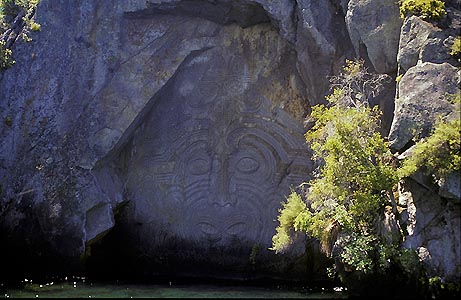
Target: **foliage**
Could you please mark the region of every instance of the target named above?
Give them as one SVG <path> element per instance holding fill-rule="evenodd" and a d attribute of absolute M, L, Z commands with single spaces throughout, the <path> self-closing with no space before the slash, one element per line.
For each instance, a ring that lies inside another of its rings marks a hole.
<path fill-rule="evenodd" d="M 39 0 L 0 0 L 0 19 L 1 24 L 0 28 L 2 32 L 6 30 L 9 26 L 8 22 L 12 22 L 13 19 L 22 11 L 27 14 L 34 10 L 38 4 Z M 26 23 L 27 27 L 33 31 L 40 31 L 40 25 L 26 17 L 23 17 L 24 22 Z"/>
<path fill-rule="evenodd" d="M 432 298 L 437 299 L 454 299 L 459 297 L 459 293 L 461 290 L 461 284 L 459 283 L 446 283 L 440 277 L 436 276 L 429 278 L 428 282 L 429 286 L 429 290 L 432 294 Z"/>
<path fill-rule="evenodd" d="M 22 18 L 25 24 L 25 27 L 20 34 L 21 38 L 27 43 L 33 40 L 27 35 L 29 30 L 36 31 L 40 31 L 41 25 L 35 22 L 31 19 L 32 13 L 40 0 L 0 0 L 0 33 L 4 32 L 9 29 L 10 24 L 19 14 L 22 10 L 27 16 Z M 0 42 L 0 71 L 4 70 L 12 66 L 15 62 L 12 58 L 12 50 L 6 47 L 6 43 L 4 40 Z"/>
<path fill-rule="evenodd" d="M 341 235 L 341 260 L 354 271 L 368 272 L 378 265 L 375 258 L 380 244 L 379 239 L 374 231 L 374 223 L 387 203 L 398 178 L 391 164 L 392 156 L 386 143 L 378 132 L 380 114 L 377 108 L 368 107 L 368 98 L 375 95 L 371 92 L 379 89 L 384 78 L 368 73 L 360 61 L 354 62 L 348 61 L 343 73 L 332 79 L 334 90 L 327 98 L 330 107 L 320 105 L 313 107 L 311 117 L 315 120 L 315 124 L 304 136 L 314 152 L 314 157 L 319 164 L 317 177 L 309 182 L 310 187 L 303 200 L 302 196 L 294 192 L 290 195 L 280 211 L 277 232 L 273 239 L 273 251 L 283 251 L 290 244 L 293 230 L 306 232 L 308 235 L 320 239 L 322 250 L 330 256 L 333 245 Z"/>
<path fill-rule="evenodd" d="M 381 92 L 384 82 L 389 80 L 389 76 L 382 74 L 372 74 L 366 71 L 363 65 L 364 61 L 354 61 L 346 60 L 346 64 L 344 68 L 344 71 L 337 76 L 335 76 L 330 79 L 331 87 L 333 89 L 333 93 L 327 97 L 327 101 L 333 104 L 356 107 L 361 106 L 369 100 L 370 98 L 375 96 Z"/>
<path fill-rule="evenodd" d="M 440 120 L 435 126 L 432 134 L 415 145 L 413 149 L 412 154 L 408 159 L 403 162 L 399 172 L 399 176 L 405 177 L 410 175 L 423 167 L 425 167 L 429 173 L 435 174 L 438 178 L 446 176 L 449 172 L 460 171 L 461 161 L 461 122 L 459 118 L 455 118 L 447 121 Z M 457 117 L 460 112 L 461 96 L 456 94 L 452 100 L 455 107 L 454 113 Z"/>
<path fill-rule="evenodd" d="M 418 276 L 421 264 L 415 249 L 400 249 L 398 241 L 381 236 L 378 230 L 385 206 L 390 205 L 396 214 L 396 204 L 393 197 L 398 180 L 423 167 L 441 177 L 452 171 L 459 170 L 461 165 L 460 132 L 461 126 L 459 118 L 439 121 L 436 125 L 433 134 L 423 141 L 416 144 L 412 156 L 398 169 L 395 160 L 384 140 L 379 133 L 379 110 L 368 105 L 369 98 L 375 96 L 374 92 L 379 91 L 382 83 L 386 78 L 367 73 L 362 61 L 347 61 L 343 73 L 331 79 L 332 93 L 326 97 L 328 104 L 314 106 L 310 117 L 314 122 L 312 128 L 305 134 L 306 140 L 314 152 L 313 158 L 317 163 L 314 179 L 300 186 L 298 191 L 293 191 L 282 205 L 278 217 L 279 225 L 272 240 L 272 250 L 283 252 L 292 242 L 296 232 L 304 232 L 320 241 L 321 249 L 327 256 L 334 256 L 346 271 L 365 273 L 381 272 L 393 266 L 398 268 L 408 276 Z M 458 116 L 461 112 L 461 95 L 455 95 L 451 97 L 454 107 L 452 115 Z M 332 270 L 327 271 L 332 276 Z"/>
<path fill-rule="evenodd" d="M 450 54 L 456 58 L 460 61 L 461 61 L 461 36 L 457 36 L 454 40 L 454 41 L 451 47 L 450 48 Z"/>
<path fill-rule="evenodd" d="M 21 9 L 27 11 L 32 8 L 35 8 L 40 0 L 0 0 L 0 9 L 3 13 L 4 15 L 13 17 L 17 15 Z"/>
<path fill-rule="evenodd" d="M 29 28 L 33 31 L 40 31 L 41 29 L 41 25 L 33 21 L 34 20 L 29 20 L 30 23 L 28 24 Z"/>
<path fill-rule="evenodd" d="M 413 272 L 418 269 L 420 262 L 419 256 L 418 256 L 417 252 L 413 249 L 402 249 L 399 251 L 394 251 L 394 255 L 392 255 L 398 257 L 398 262 L 401 267 L 405 272 L 409 273 Z"/>
<path fill-rule="evenodd" d="M 407 16 L 414 15 L 421 17 L 423 19 L 427 19 L 438 20 L 442 18 L 446 15 L 445 4 L 442 0 L 400 0 L 399 5 L 400 3 L 400 13 L 402 18 Z"/>
<path fill-rule="evenodd" d="M 301 196 L 294 192 L 292 192 L 285 203 L 282 203 L 283 208 L 279 209 L 279 213 L 278 220 L 280 224 L 276 229 L 276 234 L 273 238 L 273 246 L 270 250 L 275 250 L 276 252 L 280 252 L 286 249 L 292 242 L 291 237 L 292 228 L 299 213 L 305 211 L 306 206 L 301 197 Z"/>
<path fill-rule="evenodd" d="M 347 236 L 343 250 L 340 255 L 343 262 L 348 266 L 352 266 L 355 270 L 367 273 L 373 269 L 373 255 L 376 251 L 375 250 L 375 246 L 378 240 L 374 235 L 358 235 L 357 233 L 353 233 Z"/>
<path fill-rule="evenodd" d="M 11 17 L 15 17 L 19 12 L 21 8 L 19 5 L 17 5 L 15 0 L 0 0 L 0 9 L 3 16 Z"/>
<path fill-rule="evenodd" d="M 15 62 L 12 58 L 12 51 L 5 46 L 6 43 L 4 41 L 0 41 L 0 71 L 3 70 L 7 69 L 12 66 Z"/>

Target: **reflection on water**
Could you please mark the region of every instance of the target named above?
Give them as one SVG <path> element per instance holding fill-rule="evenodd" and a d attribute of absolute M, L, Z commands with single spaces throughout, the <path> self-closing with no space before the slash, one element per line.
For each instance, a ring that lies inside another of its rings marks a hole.
<path fill-rule="evenodd" d="M 39 284 L 26 279 L 22 283 L 22 287 L 11 288 L 6 287 L 2 284 L 0 288 L 1 293 L 0 298 L 38 298 L 42 297 L 51 298 L 261 298 L 265 299 L 272 298 L 324 299 L 338 298 L 347 298 L 347 292 L 339 287 L 330 290 L 320 289 L 315 291 L 307 288 L 291 288 L 275 286 L 221 285 L 193 284 L 176 284 L 173 282 L 168 282 L 164 284 L 131 284 L 116 282 L 103 283 L 101 282 L 89 283 L 83 278 L 73 278 L 75 279 L 56 282 L 51 281 L 43 284 Z"/>

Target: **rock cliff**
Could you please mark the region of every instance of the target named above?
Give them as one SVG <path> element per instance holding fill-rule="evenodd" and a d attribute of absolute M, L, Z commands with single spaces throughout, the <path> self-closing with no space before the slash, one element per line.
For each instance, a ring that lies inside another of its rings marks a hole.
<path fill-rule="evenodd" d="M 168 268 L 187 274 L 227 274 L 238 277 L 253 276 L 300 277 L 319 272 L 321 258 L 313 244 L 308 271 L 297 262 L 307 257 L 302 239 L 286 256 L 276 256 L 268 249 L 275 231 L 277 211 L 291 187 L 309 179 L 312 166 L 303 135 L 303 122 L 313 105 L 323 103 L 329 87 L 329 76 L 337 74 L 346 59 L 363 58 L 371 71 L 401 78 L 374 101 L 384 110 L 383 127 L 394 150 L 402 154 L 416 141 L 429 133 L 438 115 L 450 115 L 452 109 L 444 96 L 460 92 L 459 62 L 448 53 L 459 28 L 459 1 L 447 1 L 447 17 L 438 23 L 425 21 L 416 16 L 400 18 L 398 5 L 392 0 L 295 1 L 245 0 L 195 0 L 65 1 L 41 0 L 33 14 L 28 16 L 41 25 L 41 30 L 28 32 L 31 42 L 20 39 L 24 26 L 2 35 L 12 49 L 16 63 L 0 74 L 0 234 L 7 274 L 20 264 L 35 264 L 59 270 L 63 263 L 78 270 L 82 258 L 94 262 L 111 251 L 141 272 L 159 274 Z M 452 174 L 441 187 L 418 175 L 401 184 L 400 198 L 407 234 L 404 246 L 418 250 L 429 275 L 451 280 L 460 279 L 460 217 L 459 174 Z"/>

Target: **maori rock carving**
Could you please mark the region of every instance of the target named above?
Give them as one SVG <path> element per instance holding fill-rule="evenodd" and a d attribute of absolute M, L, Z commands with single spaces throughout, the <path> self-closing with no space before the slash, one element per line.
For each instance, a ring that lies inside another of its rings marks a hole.
<path fill-rule="evenodd" d="M 125 162 L 124 175 L 126 179 L 126 188 L 130 198 L 135 204 L 135 216 L 136 222 L 157 228 L 163 228 L 167 235 L 175 236 L 184 240 L 203 241 L 218 245 L 227 245 L 236 241 L 269 244 L 275 231 L 275 220 L 280 203 L 289 192 L 290 186 L 301 183 L 309 172 L 310 162 L 307 156 L 302 126 L 260 93 L 253 74 L 249 71 L 244 58 L 236 54 L 224 56 L 216 51 L 211 50 L 189 61 L 160 96 L 147 119 L 137 130 L 122 154 Z M 214 60 L 228 67 L 213 68 L 209 60 Z"/>

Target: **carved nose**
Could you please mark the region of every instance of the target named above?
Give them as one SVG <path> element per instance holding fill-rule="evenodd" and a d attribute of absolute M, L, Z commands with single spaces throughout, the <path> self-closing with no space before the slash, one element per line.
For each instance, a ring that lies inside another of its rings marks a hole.
<path fill-rule="evenodd" d="M 215 177 L 214 196 L 212 200 L 213 207 L 229 207 L 234 206 L 235 202 L 230 194 L 230 180 L 228 170 L 228 159 L 215 159 L 214 163 Z"/>
<path fill-rule="evenodd" d="M 229 190 L 228 189 L 224 191 L 217 190 L 217 194 L 213 199 L 213 206 L 218 207 L 230 207 L 234 205 L 235 204 L 233 200 L 232 202 L 232 198 L 229 194 Z"/>

